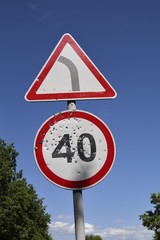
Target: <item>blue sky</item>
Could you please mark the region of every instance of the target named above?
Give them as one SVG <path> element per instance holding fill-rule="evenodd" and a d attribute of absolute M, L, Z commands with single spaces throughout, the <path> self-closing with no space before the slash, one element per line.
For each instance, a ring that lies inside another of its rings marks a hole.
<path fill-rule="evenodd" d="M 33 184 L 39 197 L 44 197 L 44 203 L 47 207 L 47 211 L 52 215 L 52 222 L 50 228 L 55 240 L 74 240 L 73 202 L 72 191 L 62 189 L 52 184 L 43 177 L 36 165 L 33 154 L 33 144 L 35 136 L 42 123 L 51 116 L 58 112 L 67 110 L 67 102 L 51 102 L 29 103 L 24 100 L 24 95 L 63 34 L 67 32 L 71 34 L 117 92 L 117 98 L 113 100 L 97 100 L 77 101 L 77 109 L 89 112 L 97 116 L 107 124 L 114 135 L 117 151 L 116 160 L 111 172 L 103 181 L 94 187 L 83 191 L 83 202 L 86 227 L 86 233 L 99 234 L 106 240 L 132 240 L 151 239 L 152 233 L 143 228 L 139 219 L 139 215 L 152 207 L 149 202 L 150 193 L 159 191 L 160 176 L 159 172 L 160 164 L 159 136 L 160 132 L 160 110 L 159 106 L 160 98 L 159 90 L 160 86 L 160 44 L 160 2 L 156 0 L 152 1 L 146 0 L 104 0 L 58 1 L 2 0 L 0 5 L 0 27 L 1 31 L 0 44 L 1 51 L 0 58 L 1 69 L 0 74 L 1 87 L 0 102 L 1 107 L 0 130 L 0 137 L 9 143 L 14 141 L 16 149 L 20 154 L 18 158 L 18 169 L 22 169 L 28 182 Z"/>

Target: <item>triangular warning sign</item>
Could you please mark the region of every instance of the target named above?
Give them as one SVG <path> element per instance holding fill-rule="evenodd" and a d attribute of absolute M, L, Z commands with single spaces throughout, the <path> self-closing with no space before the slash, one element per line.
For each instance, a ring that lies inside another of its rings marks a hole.
<path fill-rule="evenodd" d="M 76 42 L 71 35 L 65 33 L 62 37 L 35 80 L 29 89 L 24 98 L 28 101 L 48 101 L 65 100 L 98 99 L 108 99 L 116 97 L 116 92 L 96 67 L 93 63 Z"/>

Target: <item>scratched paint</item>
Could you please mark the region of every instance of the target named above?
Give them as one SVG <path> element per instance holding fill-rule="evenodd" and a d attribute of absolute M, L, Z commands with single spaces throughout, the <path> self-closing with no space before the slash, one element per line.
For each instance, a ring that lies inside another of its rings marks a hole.
<path fill-rule="evenodd" d="M 52 170 L 56 175 L 61 176 L 63 175 L 63 178 L 73 180 L 73 181 L 77 180 L 81 180 L 85 178 L 89 178 L 95 174 L 103 165 L 105 161 L 108 150 L 105 138 L 103 134 L 98 127 L 89 122 L 88 120 L 76 118 L 69 118 L 58 122 L 51 126 L 48 132 L 45 136 L 43 140 L 43 153 L 45 160 L 46 158 L 46 163 L 50 170 Z M 56 155 L 53 159 L 52 154 L 56 148 L 62 140 L 63 136 L 67 135 L 68 133 L 69 139 L 69 143 L 63 141 L 59 149 L 57 149 L 57 158 Z M 91 153 L 93 141 L 89 140 L 88 136 L 83 138 L 83 142 L 80 136 L 84 134 L 89 134 L 94 140 L 94 145 L 96 146 L 96 150 L 92 153 Z M 67 161 L 67 153 L 69 156 L 70 152 L 73 155 L 70 162 Z M 91 161 L 87 161 L 91 155 L 95 155 L 95 158 Z M 78 142 L 81 142 L 81 149 L 78 149 Z M 79 152 L 84 159 L 85 157 L 85 161 L 81 158 Z M 67 147 L 71 148 L 67 151 Z"/>
<path fill-rule="evenodd" d="M 115 156 L 115 145 L 113 137 L 107 126 L 99 119 L 97 117 L 86 112 L 74 110 L 75 111 L 67 111 L 57 114 L 46 121 L 40 128 L 35 139 L 34 148 L 35 158 L 38 166 L 45 177 L 46 177 L 54 183 L 65 188 L 72 189 L 83 189 L 96 184 L 108 174 L 114 162 Z"/>

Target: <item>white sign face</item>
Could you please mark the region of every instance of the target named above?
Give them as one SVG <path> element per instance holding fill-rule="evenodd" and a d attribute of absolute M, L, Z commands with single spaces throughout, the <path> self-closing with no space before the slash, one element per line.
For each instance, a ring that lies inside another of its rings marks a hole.
<path fill-rule="evenodd" d="M 35 156 L 38 166 L 44 175 L 51 181 L 59 186 L 69 189 L 81 189 L 93 186 L 103 179 L 107 174 L 112 166 L 114 161 L 115 151 L 115 144 L 111 133 L 107 126 L 98 118 L 86 112 L 78 111 L 66 111 L 52 117 L 44 123 L 38 132 L 35 141 Z"/>
<path fill-rule="evenodd" d="M 67 100 L 90 99 L 108 99 L 116 97 L 116 93 L 113 88 L 100 72 L 74 39 L 71 35 L 65 33 L 62 37 L 54 50 L 43 67 L 33 83 L 26 94 L 24 98 L 28 101 L 48 101 Z"/>
<path fill-rule="evenodd" d="M 54 65 L 37 91 L 37 94 L 43 94 L 62 93 L 62 92 L 66 93 L 70 93 L 73 91 L 79 93 L 79 91 L 84 92 L 104 92 L 105 90 L 90 70 L 84 63 L 82 60 L 70 45 L 70 44 L 67 43 L 65 47 L 63 49 L 60 56 L 56 61 Z M 58 81 L 54 81 L 54 79 L 58 79 Z"/>

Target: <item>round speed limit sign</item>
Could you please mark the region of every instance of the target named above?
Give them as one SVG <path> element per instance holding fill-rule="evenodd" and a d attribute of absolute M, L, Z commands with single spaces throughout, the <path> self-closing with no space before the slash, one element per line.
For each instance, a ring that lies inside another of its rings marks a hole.
<path fill-rule="evenodd" d="M 115 143 L 111 132 L 104 122 L 95 116 L 87 112 L 76 110 L 74 111 L 66 111 L 53 116 L 46 121 L 39 129 L 34 142 L 34 152 L 37 165 L 44 176 L 53 183 L 63 188 L 70 189 L 84 189 L 93 186 L 101 181 L 109 172 L 113 165 L 115 157 Z"/>

